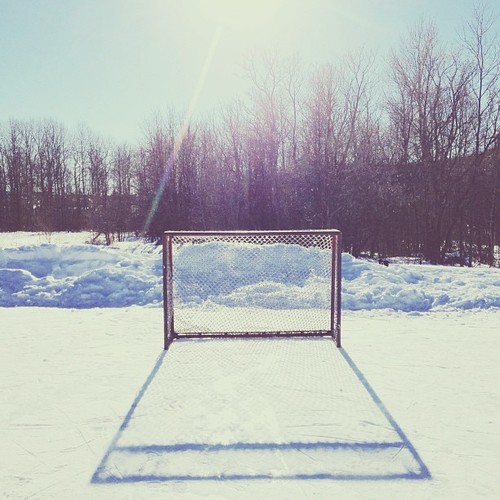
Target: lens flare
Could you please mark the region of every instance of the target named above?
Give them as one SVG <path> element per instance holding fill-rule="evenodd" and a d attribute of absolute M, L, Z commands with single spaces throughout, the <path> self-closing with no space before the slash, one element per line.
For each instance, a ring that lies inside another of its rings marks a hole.
<path fill-rule="evenodd" d="M 180 129 L 176 136 L 173 149 L 165 167 L 163 175 L 156 193 L 151 205 L 150 209 L 143 228 L 143 232 L 148 232 L 154 217 L 158 209 L 159 204 L 170 178 L 173 164 L 188 130 L 192 116 L 196 108 L 199 98 L 207 77 L 208 72 L 210 68 L 221 36 L 223 25 L 219 24 L 215 31 L 210 45 L 194 91 Z"/>

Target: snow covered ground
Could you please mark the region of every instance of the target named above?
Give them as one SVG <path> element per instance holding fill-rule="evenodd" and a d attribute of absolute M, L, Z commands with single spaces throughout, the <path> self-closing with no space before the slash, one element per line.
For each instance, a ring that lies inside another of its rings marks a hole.
<path fill-rule="evenodd" d="M 122 307 L 134 305 L 160 305 L 162 300 L 161 271 L 161 247 L 138 241 L 123 242 L 110 247 L 89 245 L 91 234 L 84 233 L 0 233 L 0 306 L 32 306 L 73 308 Z M 343 254 L 343 310 L 361 310 L 384 309 L 409 312 L 441 311 L 500 308 L 500 270 L 483 267 L 473 269 L 403 264 L 392 265 L 388 268 L 369 261 L 355 259 L 347 254 Z M 250 281 L 255 274 L 253 262 L 239 268 L 237 279 L 233 279 L 234 288 L 212 297 L 210 302 L 231 306 L 265 306 L 267 300 L 283 309 L 290 308 L 324 307 L 330 293 L 321 293 L 325 284 L 314 276 L 314 267 L 307 258 L 319 260 L 322 256 L 313 251 L 299 254 L 305 266 L 311 266 L 309 281 L 299 284 L 306 292 L 313 287 L 318 293 L 305 295 L 294 282 L 275 282 L 270 294 L 268 285 L 262 292 L 262 283 Z M 203 265 L 208 276 L 224 276 L 224 264 L 206 251 L 188 254 L 186 261 L 199 259 L 204 254 Z M 281 274 L 281 269 L 269 269 L 269 276 Z M 268 259 L 277 268 L 281 265 L 278 259 Z M 208 292 L 200 290 L 201 297 Z M 313 298 L 308 301 L 303 300 L 308 296 Z"/>
<path fill-rule="evenodd" d="M 109 248 L 86 245 L 89 234 L 0 234 L 0 337 L 2 341 L 0 389 L 1 498 L 383 498 L 499 498 L 500 400 L 499 378 L 500 270 L 479 267 L 471 269 L 402 265 L 382 266 L 344 256 L 343 350 L 336 350 L 328 339 L 176 341 L 165 355 L 162 350 L 161 251 L 157 247 L 133 240 Z"/>

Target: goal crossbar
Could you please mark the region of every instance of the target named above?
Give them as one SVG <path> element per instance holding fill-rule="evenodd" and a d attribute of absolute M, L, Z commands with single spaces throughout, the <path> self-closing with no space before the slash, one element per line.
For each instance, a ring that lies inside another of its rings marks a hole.
<path fill-rule="evenodd" d="M 166 231 L 163 236 L 163 279 L 164 349 L 168 349 L 172 341 L 179 338 L 272 337 L 332 337 L 337 346 L 341 348 L 341 231 L 333 230 L 218 231 Z M 293 305 L 294 312 L 289 314 L 283 305 L 274 306 L 275 300 L 287 301 L 287 287 L 298 295 Z M 253 327 L 250 323 L 257 317 L 272 317 L 274 323 L 281 321 L 287 324 Z M 226 318 L 234 314 L 241 323 L 236 327 Z M 319 303 L 315 303 L 316 295 L 321 296 Z M 274 272 L 274 266 L 281 266 L 279 271 Z M 260 304 L 252 303 L 257 296 Z M 234 308 L 231 301 L 239 301 Z M 266 269 L 271 269 L 270 275 L 266 275 Z"/>

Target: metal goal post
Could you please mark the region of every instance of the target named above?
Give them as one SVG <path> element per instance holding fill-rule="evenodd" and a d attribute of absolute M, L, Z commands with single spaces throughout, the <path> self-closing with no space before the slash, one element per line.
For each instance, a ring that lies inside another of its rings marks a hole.
<path fill-rule="evenodd" d="M 295 336 L 331 336 L 337 346 L 341 348 L 341 231 L 330 230 L 228 231 L 166 231 L 163 236 L 163 298 L 164 320 L 164 350 L 177 338 Z"/>

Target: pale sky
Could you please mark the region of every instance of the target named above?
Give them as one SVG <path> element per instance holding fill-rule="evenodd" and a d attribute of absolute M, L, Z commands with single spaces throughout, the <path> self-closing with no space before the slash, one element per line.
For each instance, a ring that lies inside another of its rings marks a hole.
<path fill-rule="evenodd" d="M 242 75 L 242 63 L 252 52 L 275 51 L 284 55 L 298 55 L 305 64 L 313 67 L 326 62 L 334 63 L 349 50 L 364 46 L 377 50 L 380 65 L 413 24 L 421 18 L 435 20 L 443 42 L 456 41 L 464 19 L 472 14 L 473 0 L 134 0 L 0 0 L 0 120 L 53 118 L 71 129 L 83 123 L 96 132 L 116 141 L 134 143 L 140 140 L 144 123 L 156 112 L 172 108 L 182 112 L 195 102 L 194 112 L 203 115 L 245 93 L 246 81 Z M 498 14 L 498 8 L 493 0 L 484 3 Z"/>

